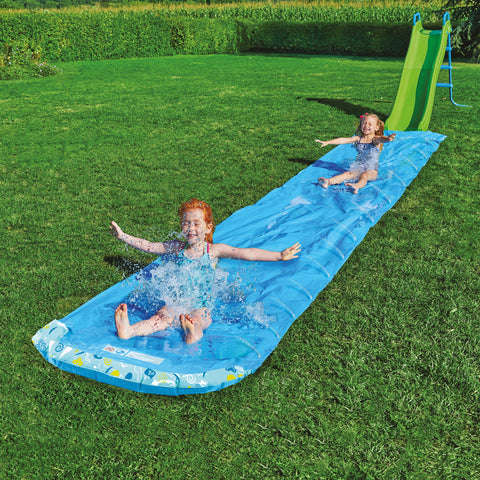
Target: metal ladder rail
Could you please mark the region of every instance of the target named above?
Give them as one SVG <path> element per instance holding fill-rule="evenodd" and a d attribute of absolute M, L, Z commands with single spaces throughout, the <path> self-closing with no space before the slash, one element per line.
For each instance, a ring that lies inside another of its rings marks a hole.
<path fill-rule="evenodd" d="M 448 65 L 442 65 L 440 68 L 443 70 L 448 70 L 449 79 L 448 83 L 437 82 L 435 87 L 442 87 L 449 88 L 450 98 L 451 103 L 456 106 L 465 107 L 472 107 L 468 105 L 464 105 L 456 103 L 453 99 L 453 89 L 452 70 L 453 68 L 451 62 L 451 54 L 452 50 L 451 41 L 451 34 L 449 31 L 448 35 L 448 39 L 447 43 L 446 50 L 448 61 Z M 450 19 L 450 15 L 449 12 L 446 12 L 443 17 L 443 25 L 445 25 L 446 21 Z"/>

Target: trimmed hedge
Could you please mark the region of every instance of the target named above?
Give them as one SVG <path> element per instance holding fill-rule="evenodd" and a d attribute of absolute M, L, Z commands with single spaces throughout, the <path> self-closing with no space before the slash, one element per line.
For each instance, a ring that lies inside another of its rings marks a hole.
<path fill-rule="evenodd" d="M 170 44 L 175 52 L 179 54 L 199 54 L 240 53 L 248 50 L 249 48 L 245 27 L 239 22 L 233 19 L 184 19 L 176 18 L 169 21 L 171 29 L 171 35 Z"/>
<path fill-rule="evenodd" d="M 0 44 L 26 37 L 42 48 L 47 58 L 52 61 L 97 60 L 121 58 L 171 55 L 176 52 L 171 45 L 171 27 L 164 17 L 149 11 L 138 12 L 130 11 L 86 12 L 52 12 L 46 11 L 36 13 L 0 14 Z"/>
<path fill-rule="evenodd" d="M 221 18 L 184 18 L 176 15 L 168 18 L 162 10 L 117 10 L 68 12 L 67 11 L 51 12 L 0 13 L 0 44 L 26 39 L 43 50 L 45 59 L 51 62 L 161 56 L 179 54 L 197 54 L 236 53 L 254 51 L 293 53 L 402 57 L 406 54 L 411 32 L 411 23 L 347 23 L 343 21 L 338 23 L 287 21 L 260 21 L 255 19 Z"/>

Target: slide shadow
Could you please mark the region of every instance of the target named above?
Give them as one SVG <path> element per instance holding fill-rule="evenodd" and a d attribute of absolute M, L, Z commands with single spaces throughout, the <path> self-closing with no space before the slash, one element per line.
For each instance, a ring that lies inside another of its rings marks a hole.
<path fill-rule="evenodd" d="M 305 98 L 301 97 L 297 97 L 297 99 L 307 100 L 306 101 L 319 103 L 325 105 L 330 106 L 349 115 L 354 115 L 356 118 L 363 114 L 367 111 L 370 113 L 376 114 L 379 118 L 383 119 L 387 116 L 385 112 L 381 111 L 357 104 L 351 103 L 342 99 L 326 98 L 315 98 L 309 97 Z M 377 101 L 375 103 L 386 103 L 390 104 L 393 102 L 385 100 Z"/>

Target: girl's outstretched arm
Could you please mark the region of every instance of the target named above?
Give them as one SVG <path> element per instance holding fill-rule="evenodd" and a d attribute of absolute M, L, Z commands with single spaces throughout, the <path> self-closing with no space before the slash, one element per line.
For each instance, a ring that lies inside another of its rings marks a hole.
<path fill-rule="evenodd" d="M 321 144 L 321 148 L 327 145 L 341 145 L 345 144 L 354 143 L 360 140 L 360 138 L 357 134 L 356 136 L 350 137 L 341 137 L 330 140 L 324 141 L 317 139 L 314 141 Z"/>
<path fill-rule="evenodd" d="M 110 224 L 110 231 L 112 235 L 128 245 L 145 252 L 159 255 L 179 251 L 183 245 L 181 242 L 151 242 L 140 238 L 134 237 L 123 232 L 116 222 L 112 221 Z"/>
<path fill-rule="evenodd" d="M 223 244 L 212 244 L 212 254 L 219 258 L 227 258 L 251 261 L 285 261 L 298 258 L 298 254 L 301 250 L 301 246 L 298 242 L 290 247 L 280 252 L 271 251 L 257 248 L 238 248 Z"/>
<path fill-rule="evenodd" d="M 394 140 L 397 134 L 393 133 L 387 136 L 376 136 L 374 139 L 375 143 L 388 143 Z"/>

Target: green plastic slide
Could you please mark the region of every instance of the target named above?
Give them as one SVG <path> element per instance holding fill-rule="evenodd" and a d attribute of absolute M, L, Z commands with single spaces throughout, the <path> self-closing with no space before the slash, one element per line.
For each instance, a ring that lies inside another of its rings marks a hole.
<path fill-rule="evenodd" d="M 414 19 L 414 24 L 397 94 L 391 114 L 386 123 L 386 128 L 390 130 L 405 131 L 427 131 L 431 116 L 438 76 L 444 59 L 449 34 L 451 30 L 450 20 L 445 20 L 441 30 L 424 30 L 421 20 Z"/>

